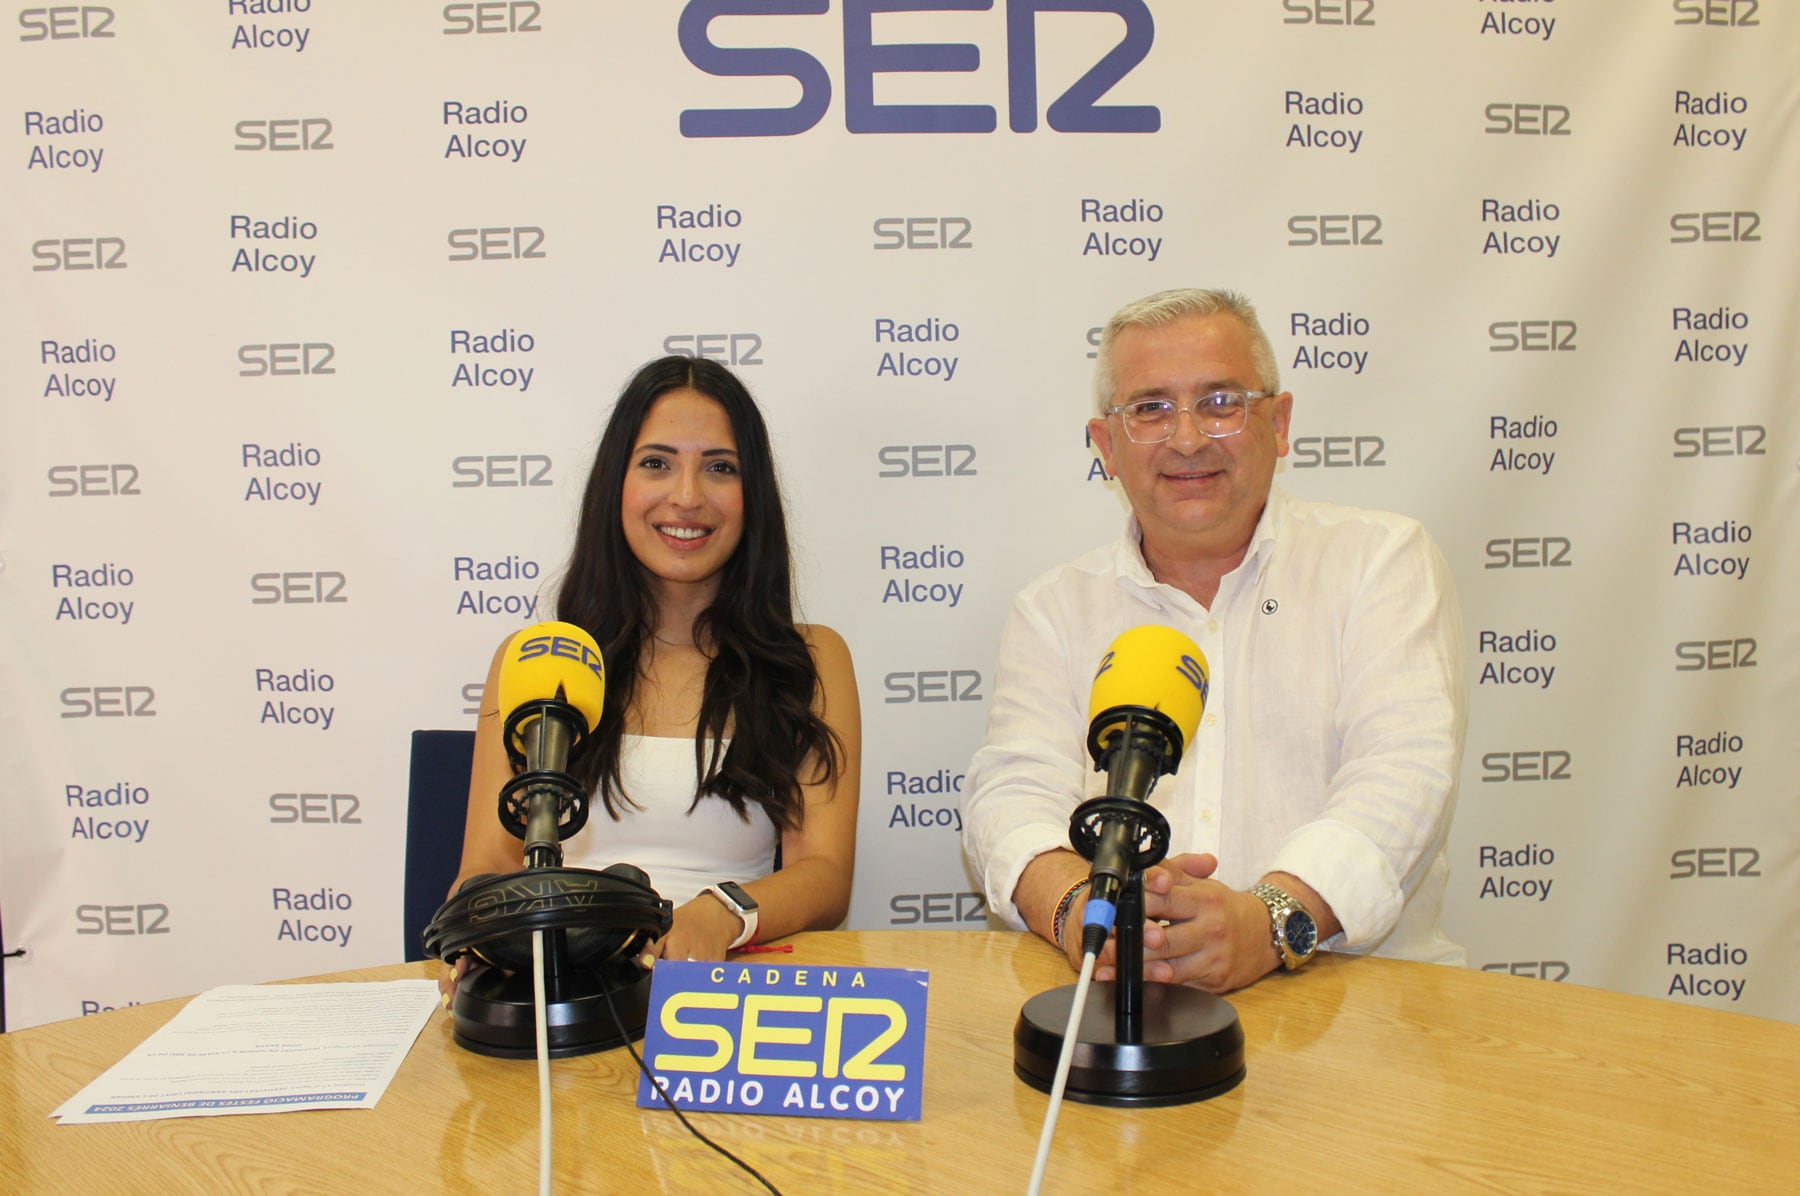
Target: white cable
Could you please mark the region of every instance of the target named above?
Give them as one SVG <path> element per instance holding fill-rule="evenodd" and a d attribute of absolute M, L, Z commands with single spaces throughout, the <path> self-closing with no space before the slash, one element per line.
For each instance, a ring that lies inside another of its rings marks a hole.
<path fill-rule="evenodd" d="M 1096 953 L 1086 953 L 1083 958 L 1053 1082 L 1028 1189 L 1028 1196 L 1038 1196 L 1047 1166 L 1049 1153 L 1077 1038 L 1080 1022 L 1097 957 Z"/>
<path fill-rule="evenodd" d="M 551 1189 L 552 1161 L 552 1113 L 547 1026 L 547 1006 L 544 961 L 544 930 L 533 931 L 533 946 L 534 1014 L 539 1083 L 540 1151 L 539 1196 L 549 1196 Z"/>

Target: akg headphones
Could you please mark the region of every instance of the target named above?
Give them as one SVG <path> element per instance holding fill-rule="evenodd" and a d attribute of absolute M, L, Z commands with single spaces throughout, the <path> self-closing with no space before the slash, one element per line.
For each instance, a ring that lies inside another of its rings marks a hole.
<path fill-rule="evenodd" d="M 672 924 L 672 903 L 660 897 L 641 870 L 629 864 L 615 864 L 603 870 L 555 867 L 533 868 L 502 875 L 485 874 L 469 878 L 439 909 L 422 935 L 426 953 L 450 964 L 466 953 L 507 971 L 523 971 L 532 967 L 532 931 L 565 931 L 565 963 L 594 966 L 616 958 L 633 959 L 655 940 L 667 934 Z"/>

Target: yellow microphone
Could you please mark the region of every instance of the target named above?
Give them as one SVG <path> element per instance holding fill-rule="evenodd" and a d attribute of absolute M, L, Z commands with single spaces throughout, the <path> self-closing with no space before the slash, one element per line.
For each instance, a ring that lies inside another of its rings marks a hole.
<path fill-rule="evenodd" d="M 561 862 L 560 841 L 577 832 L 586 823 L 587 796 L 567 770 L 571 751 L 599 722 L 605 699 L 605 667 L 597 644 L 588 632 L 573 624 L 552 621 L 536 624 L 517 633 L 503 651 L 498 680 L 498 706 L 504 715 L 503 740 L 516 775 L 501 791 L 501 821 L 525 842 L 525 859 L 533 867 Z"/>
<path fill-rule="evenodd" d="M 510 712 L 528 700 L 560 697 L 585 714 L 589 730 L 600 720 L 605 695 L 605 670 L 599 647 L 589 632 L 571 623 L 551 621 L 525 628 L 513 637 L 502 660 L 498 695 L 500 709 Z"/>
<path fill-rule="evenodd" d="M 1161 841 L 1147 859 L 1159 859 L 1167 837 L 1167 821 L 1145 804 L 1158 776 L 1174 773 L 1199 724 L 1209 688 L 1209 673 L 1203 653 L 1188 636 L 1166 625 L 1143 625 L 1119 634 L 1101 660 L 1091 689 L 1088 746 L 1097 770 L 1109 774 L 1106 797 L 1085 804 L 1076 812 L 1076 823 L 1084 822 L 1092 806 L 1102 811 L 1087 829 L 1094 836 L 1089 895 L 1083 918 L 1084 951 L 1098 951 L 1113 927 L 1118 899 L 1139 856 L 1149 842 L 1147 826 L 1160 826 Z"/>
<path fill-rule="evenodd" d="M 1098 769 L 1133 715 L 1152 710 L 1168 721 L 1162 731 L 1173 731 L 1174 772 L 1182 750 L 1197 730 L 1209 690 L 1209 671 L 1203 653 L 1189 637 L 1172 627 L 1142 624 L 1117 636 L 1100 662 L 1090 692 L 1090 747 Z"/>

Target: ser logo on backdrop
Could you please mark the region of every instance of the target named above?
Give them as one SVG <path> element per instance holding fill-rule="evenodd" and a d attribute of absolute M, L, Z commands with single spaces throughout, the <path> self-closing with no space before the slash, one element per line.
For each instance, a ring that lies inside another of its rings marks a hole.
<path fill-rule="evenodd" d="M 1289 237 L 1286 243 L 1289 247 L 1347 247 L 1380 246 L 1385 244 L 1381 236 L 1383 221 L 1381 215 L 1369 213 L 1349 214 L 1302 214 L 1290 216 L 1286 225 Z"/>
<path fill-rule="evenodd" d="M 239 345 L 237 355 L 240 365 L 239 376 L 254 378 L 288 376 L 333 375 L 338 371 L 332 363 L 335 357 L 335 346 L 328 342 L 272 342 Z"/>
<path fill-rule="evenodd" d="M 884 676 L 884 688 L 889 696 L 884 698 L 884 704 L 917 704 L 979 702 L 985 699 L 981 689 L 983 679 L 979 669 L 929 669 L 927 670 L 890 672 Z"/>
<path fill-rule="evenodd" d="M 1385 467 L 1388 463 L 1384 456 L 1386 446 L 1384 437 L 1372 434 L 1313 436 L 1296 438 L 1293 443 L 1294 459 L 1291 466 L 1296 469 Z"/>
<path fill-rule="evenodd" d="M 1553 103 L 1532 103 L 1497 101 L 1487 104 L 1484 110 L 1485 122 L 1483 132 L 1488 135 L 1535 136 L 1571 136 L 1569 124 L 1572 114 L 1569 106 Z"/>
<path fill-rule="evenodd" d="M 938 216 L 897 216 L 876 218 L 872 225 L 876 238 L 872 248 L 879 250 L 914 250 L 971 249 L 975 247 L 972 239 L 973 223 L 968 217 L 951 215 Z"/>
<path fill-rule="evenodd" d="M 125 260 L 126 241 L 119 236 L 103 236 L 51 238 L 37 240 L 32 245 L 32 256 L 40 263 L 32 267 L 33 272 L 115 270 L 129 268 L 129 262 Z"/>
<path fill-rule="evenodd" d="M 762 358 L 763 338 L 758 332 L 671 333 L 663 338 L 662 346 L 664 354 L 717 361 L 736 367 L 759 366 L 765 363 Z"/>
<path fill-rule="evenodd" d="M 1712 426 L 1679 428 L 1672 434 L 1676 447 L 1672 455 L 1676 459 L 1699 457 L 1739 456 L 1765 456 L 1766 427 L 1759 425 L 1716 425 Z"/>
<path fill-rule="evenodd" d="M 35 7 L 20 10 L 18 20 L 24 31 L 18 39 L 25 44 L 50 40 L 111 39 L 117 37 L 111 28 L 116 15 L 111 7 L 83 5 L 60 5 L 52 7 Z"/>
<path fill-rule="evenodd" d="M 285 118 L 242 119 L 234 127 L 236 138 L 234 150 L 242 152 L 301 152 L 333 150 L 337 146 L 331 141 L 333 121 L 326 117 L 289 117 Z"/>
<path fill-rule="evenodd" d="M 1574 352 L 1579 350 L 1575 340 L 1579 326 L 1575 320 L 1541 318 L 1492 322 L 1488 327 L 1489 352 Z"/>
<path fill-rule="evenodd" d="M 1287 15 L 1283 17 L 1283 24 L 1315 24 L 1320 26 L 1375 27 L 1376 0 L 1282 0 L 1282 6 Z"/>
<path fill-rule="evenodd" d="M 1713 211 L 1675 213 L 1670 218 L 1671 244 L 1719 243 L 1753 243 L 1762 241 L 1760 233 L 1760 214 L 1752 210 L 1721 210 Z"/>
<path fill-rule="evenodd" d="M 48 496 L 54 498 L 83 497 L 140 496 L 138 466 L 129 463 L 52 465 L 47 471 L 50 488 Z"/>
<path fill-rule="evenodd" d="M 446 237 L 451 250 L 447 259 L 453 262 L 499 260 L 541 260 L 548 256 L 544 248 L 545 230 L 538 226 L 492 226 L 451 229 Z"/>
<path fill-rule="evenodd" d="M 1758 13 L 1761 0 L 1672 0 L 1675 15 L 1672 23 L 1676 26 L 1759 27 L 1761 23 Z"/>
<path fill-rule="evenodd" d="M 445 24 L 441 32 L 448 36 L 483 34 L 536 33 L 544 31 L 541 25 L 542 5 L 536 0 L 478 0 L 474 2 L 451 3 L 444 6 L 442 13 Z"/>
<path fill-rule="evenodd" d="M 824 118 L 835 92 L 830 70 L 820 59 L 797 47 L 756 45 L 723 46 L 713 41 L 709 27 L 716 18 L 732 17 L 728 40 L 755 42 L 754 25 L 743 18 L 827 15 L 830 0 L 690 0 L 679 16 L 676 37 L 688 62 L 703 73 L 720 78 L 775 78 L 797 82 L 801 95 L 791 107 L 689 108 L 679 114 L 679 132 L 689 138 L 792 136 L 809 131 Z M 1160 110 L 1153 105 L 1103 105 L 1098 102 L 1145 60 L 1154 42 L 1154 21 L 1146 0 L 1006 0 L 1004 16 L 1004 84 L 1010 130 L 1020 134 L 1037 130 L 1039 115 L 1037 35 L 1040 15 L 1101 14 L 1124 20 L 1124 35 L 1047 107 L 1044 116 L 1052 131 L 1074 133 L 1155 133 L 1160 127 Z M 869 0 L 844 0 L 841 32 L 844 127 L 852 133 L 991 133 L 997 130 L 997 109 L 989 104 L 876 104 L 877 76 L 981 72 L 981 48 L 970 43 L 879 43 L 874 36 L 877 5 Z M 991 12 L 991 2 L 959 6 Z M 925 91 L 930 83 L 914 78 L 912 86 Z M 1351 0 L 1372 7 L 1374 0 Z"/>
<path fill-rule="evenodd" d="M 1572 752 L 1560 749 L 1538 749 L 1488 752 L 1481 757 L 1482 783 L 1523 783 L 1550 782 L 1572 780 Z"/>
<path fill-rule="evenodd" d="M 63 688 L 59 696 L 64 709 L 59 716 L 63 719 L 94 718 L 135 718 L 156 716 L 154 688 L 143 685 L 108 685 Z"/>
<path fill-rule="evenodd" d="M 360 798 L 355 794 L 315 792 L 311 793 L 288 792 L 270 794 L 267 803 L 272 812 L 268 822 L 280 825 L 294 824 L 361 825 L 363 820 L 360 815 Z"/>
<path fill-rule="evenodd" d="M 1574 562 L 1570 558 L 1572 543 L 1569 538 L 1561 536 L 1543 536 L 1539 537 L 1506 537 L 1491 539 L 1486 543 L 1484 570 L 1510 569 L 1571 568 Z"/>
<path fill-rule="evenodd" d="M 519 488 L 550 487 L 556 485 L 550 474 L 553 462 L 551 456 L 535 453 L 466 455 L 453 458 L 451 464 L 453 479 L 450 484 L 451 488 Z"/>
<path fill-rule="evenodd" d="M 1752 846 L 1688 848 L 1676 850 L 1670 857 L 1671 869 L 1668 879 L 1689 879 L 1712 878 L 1728 879 L 1761 877 L 1759 848 Z"/>
<path fill-rule="evenodd" d="M 170 909 L 166 904 L 158 902 L 129 904 L 81 904 L 76 909 L 77 935 L 142 936 L 172 933 L 172 928 L 168 924 Z"/>
<path fill-rule="evenodd" d="M 1758 641 L 1752 637 L 1735 637 L 1694 641 L 1682 641 L 1675 646 L 1676 664 L 1675 671 L 1685 672 L 1702 671 L 1718 671 L 1757 667 Z"/>
<path fill-rule="evenodd" d="M 255 605 L 300 605 L 348 603 L 349 599 L 345 592 L 347 577 L 337 570 L 260 572 L 251 575 L 250 584 L 254 595 L 250 602 Z"/>
<path fill-rule="evenodd" d="M 890 925 L 985 923 L 987 908 L 983 894 L 975 892 L 940 892 L 916 894 L 896 894 L 889 899 Z"/>
<path fill-rule="evenodd" d="M 882 446 L 877 452 L 881 468 L 877 474 L 877 478 L 957 478 L 978 476 L 976 447 L 968 444 L 907 444 Z"/>

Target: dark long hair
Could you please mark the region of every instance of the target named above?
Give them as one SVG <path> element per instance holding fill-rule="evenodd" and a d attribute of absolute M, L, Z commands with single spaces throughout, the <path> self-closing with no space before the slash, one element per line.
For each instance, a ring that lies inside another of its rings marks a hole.
<path fill-rule="evenodd" d="M 641 655 L 657 624 L 656 601 L 646 572 L 624 538 L 621 494 L 639 431 L 654 402 L 668 392 L 689 387 L 721 404 L 736 438 L 743 499 L 743 533 L 722 571 L 717 596 L 695 621 L 695 640 L 715 650 L 706 671 L 694 748 L 699 785 L 694 804 L 706 794 L 725 800 L 741 818 L 757 804 L 781 830 L 797 828 L 803 817 L 802 783 L 832 781 L 843 766 L 842 742 L 813 709 L 820 681 L 809 648 L 794 625 L 790 556 L 785 517 L 765 423 L 746 388 L 729 370 L 709 360 L 670 356 L 646 364 L 624 386 L 603 433 L 581 505 L 575 545 L 557 597 L 558 618 L 588 629 L 603 650 L 607 696 L 599 725 L 578 750 L 569 769 L 588 789 L 597 788 L 610 816 L 635 805 L 621 787 L 620 756 L 625 719 L 637 688 Z M 817 762 L 812 775 L 801 775 L 809 759 Z M 720 748 L 729 730 L 729 750 Z"/>

